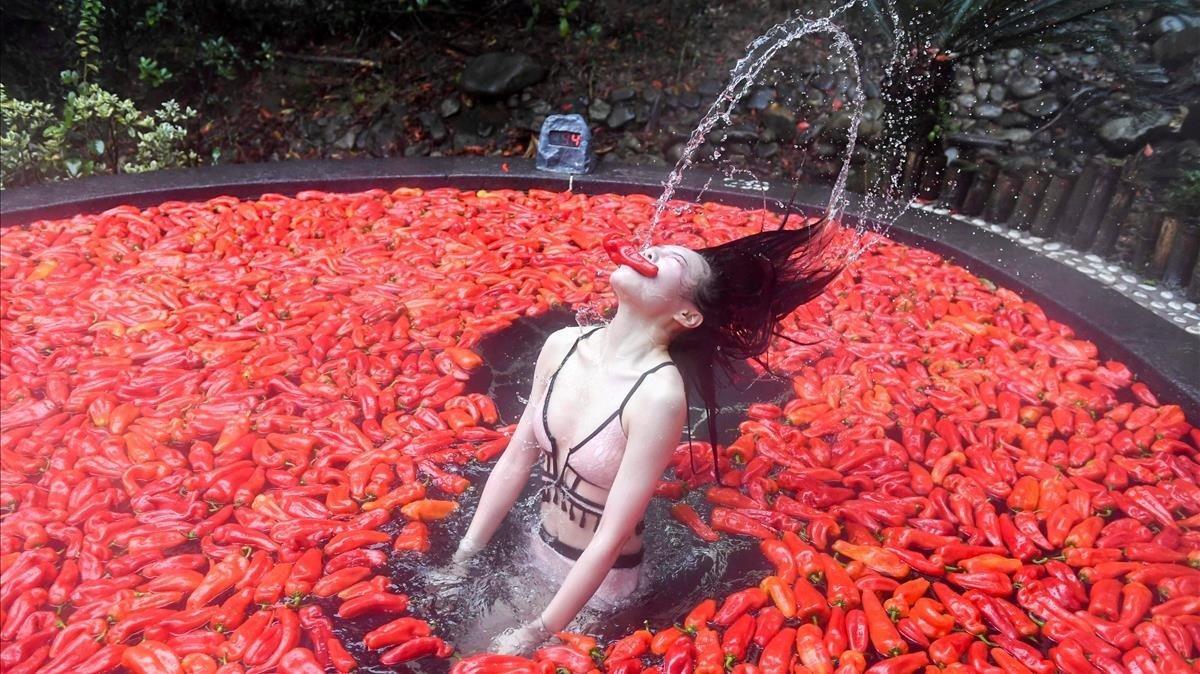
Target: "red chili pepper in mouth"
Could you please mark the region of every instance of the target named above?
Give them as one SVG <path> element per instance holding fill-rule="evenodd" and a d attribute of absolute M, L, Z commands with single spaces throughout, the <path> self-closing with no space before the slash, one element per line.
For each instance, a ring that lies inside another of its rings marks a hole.
<path fill-rule="evenodd" d="M 634 246 L 617 235 L 610 235 L 603 240 L 603 248 L 613 262 L 619 265 L 623 264 L 628 266 L 644 276 L 655 277 L 658 272 L 658 267 L 640 254 Z"/>

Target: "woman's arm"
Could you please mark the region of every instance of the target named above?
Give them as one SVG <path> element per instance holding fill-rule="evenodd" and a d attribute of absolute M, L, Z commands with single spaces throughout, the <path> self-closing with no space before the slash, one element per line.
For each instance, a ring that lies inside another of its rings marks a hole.
<path fill-rule="evenodd" d="M 455 561 L 461 561 L 473 555 L 487 545 L 528 481 L 531 470 L 540 450 L 533 432 L 534 416 L 533 403 L 544 391 L 554 363 L 560 354 L 562 342 L 567 335 L 565 329 L 551 334 L 543 345 L 537 361 L 529 399 L 509 444 L 487 478 L 475 515 L 454 556 Z"/>
<path fill-rule="evenodd" d="M 540 617 L 543 627 L 552 633 L 565 629 L 600 586 L 615 562 L 625 541 L 633 534 L 651 499 L 656 485 L 668 465 L 679 440 L 687 416 L 682 380 L 676 372 L 675 377 L 664 377 L 644 388 L 637 404 L 626 407 L 630 414 L 628 439 L 624 455 L 608 497 L 595 535 L 570 570 L 561 587 Z"/>

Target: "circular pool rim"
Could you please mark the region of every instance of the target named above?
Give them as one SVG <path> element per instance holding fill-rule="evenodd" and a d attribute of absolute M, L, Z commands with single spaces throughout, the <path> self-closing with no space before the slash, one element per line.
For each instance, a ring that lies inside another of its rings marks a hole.
<path fill-rule="evenodd" d="M 0 226 L 7 227 L 101 211 L 126 203 L 145 208 L 170 200 L 200 201 L 225 194 L 248 199 L 267 193 L 294 194 L 303 190 L 350 192 L 406 186 L 423 188 L 571 190 L 586 194 L 661 194 L 667 168 L 601 162 L 592 174 L 572 176 L 535 170 L 533 160 L 483 157 L 412 158 L 296 161 L 250 164 L 233 164 L 91 178 L 4 190 L 0 195 Z M 1071 326 L 1078 336 L 1096 344 L 1104 358 L 1123 361 L 1165 401 L 1180 404 L 1192 424 L 1200 423 L 1200 339 L 1079 271 L 1039 255 L 1004 237 L 947 217 L 908 208 L 885 234 L 895 241 L 924 248 L 1039 303 L 1050 318 Z M 795 186 L 785 181 L 754 181 L 727 178 L 712 171 L 689 169 L 674 196 L 685 201 L 708 201 L 742 207 L 783 211 Z M 796 208 L 809 212 L 823 211 L 828 199 L 828 188 L 803 184 L 796 195 Z M 847 214 L 856 212 L 858 195 L 848 194 Z"/>

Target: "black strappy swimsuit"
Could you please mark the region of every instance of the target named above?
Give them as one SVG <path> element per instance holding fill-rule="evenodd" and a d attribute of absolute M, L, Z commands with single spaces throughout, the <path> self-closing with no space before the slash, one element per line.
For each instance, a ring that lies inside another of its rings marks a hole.
<path fill-rule="evenodd" d="M 542 404 L 542 416 L 543 428 L 550 445 L 549 451 L 543 450 L 545 457 L 541 478 L 545 484 L 542 490 L 542 501 L 557 504 L 574 522 L 576 510 L 580 512 L 579 527 L 585 526 L 588 515 L 594 517 L 593 532 L 597 529 L 604 506 L 579 494 L 578 487 L 582 481 L 602 489 L 610 488 L 587 480 L 570 466 L 570 457 L 616 419 L 618 423 L 625 407 L 637 389 L 649 374 L 674 363 L 669 361 L 660 364 L 644 372 L 630 390 L 617 410 L 576 446 L 569 449 L 560 471 L 557 465 L 557 444 L 548 425 L 548 403 L 558 374 L 578 345 L 579 341 L 599 330 L 602 326 L 578 337 L 550 379 Z M 578 559 L 582 551 L 564 544 L 552 536 L 543 526 L 539 526 L 539 535 L 553 549 L 571 559 Z M 631 568 L 638 565 L 643 557 L 643 550 L 618 556 L 612 568 Z M 570 486 L 565 486 L 564 479 L 568 470 L 574 475 Z M 636 526 L 636 533 L 640 535 L 645 529 L 644 517 Z"/>

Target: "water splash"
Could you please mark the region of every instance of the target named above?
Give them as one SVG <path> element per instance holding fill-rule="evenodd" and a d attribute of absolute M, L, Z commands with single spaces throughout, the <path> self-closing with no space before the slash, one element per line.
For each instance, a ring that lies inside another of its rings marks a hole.
<path fill-rule="evenodd" d="M 819 33 L 827 33 L 833 36 L 835 50 L 843 56 L 853 78 L 851 97 L 851 120 L 846 147 L 843 153 L 843 164 L 830 195 L 827 211 L 834 218 L 840 216 L 844 208 L 844 192 L 864 104 L 858 55 L 853 43 L 847 34 L 833 22 L 836 17 L 862 1 L 852 0 L 823 17 L 814 19 L 796 15 L 776 25 L 749 43 L 746 55 L 737 61 L 731 71 L 729 82 L 692 132 L 679 160 L 664 185 L 664 189 L 656 203 L 653 217 L 647 228 L 637 234 L 641 246 L 647 246 L 658 226 L 662 215 L 686 171 L 693 163 L 693 156 L 717 123 L 732 124 L 732 112 L 754 84 L 763 70 L 780 51 L 800 38 Z"/>

